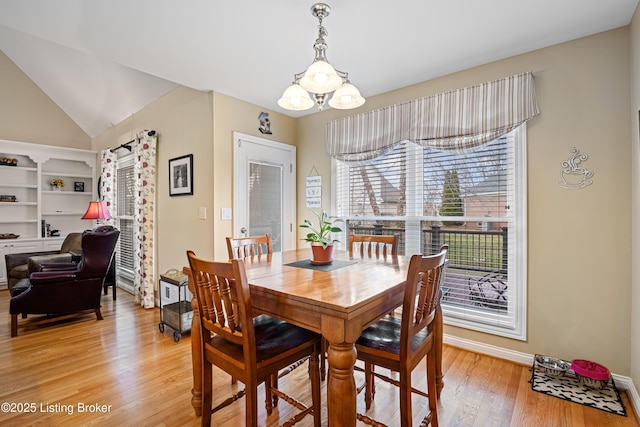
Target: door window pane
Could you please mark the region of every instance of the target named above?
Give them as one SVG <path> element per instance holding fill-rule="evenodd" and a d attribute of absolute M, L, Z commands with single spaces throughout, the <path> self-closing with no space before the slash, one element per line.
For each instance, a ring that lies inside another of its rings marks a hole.
<path fill-rule="evenodd" d="M 273 248 L 274 252 L 281 252 L 282 225 L 281 220 L 283 214 L 282 209 L 282 180 L 283 172 L 282 167 L 259 163 L 250 163 L 248 184 L 249 188 L 249 218 L 248 235 L 253 236 L 270 233 L 272 237 Z"/>

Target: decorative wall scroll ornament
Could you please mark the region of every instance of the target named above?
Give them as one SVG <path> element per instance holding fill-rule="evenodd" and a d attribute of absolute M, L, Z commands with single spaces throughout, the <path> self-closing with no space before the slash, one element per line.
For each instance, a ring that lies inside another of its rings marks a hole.
<path fill-rule="evenodd" d="M 572 154 L 570 158 L 562 163 L 561 179 L 555 184 L 559 187 L 567 189 L 580 189 L 590 185 L 593 183 L 592 179 L 594 173 L 590 170 L 580 166 L 580 164 L 588 159 L 588 155 L 579 152 L 578 148 L 574 147 L 570 150 Z"/>
<path fill-rule="evenodd" d="M 319 174 L 314 165 L 309 175 L 306 178 L 306 208 L 317 208 L 321 207 L 322 185 L 322 178 Z"/>
<path fill-rule="evenodd" d="M 270 129 L 270 123 L 269 114 L 264 112 L 261 112 L 259 116 L 259 123 L 260 121 L 259 131 L 263 134 L 272 134 L 271 130 Z"/>

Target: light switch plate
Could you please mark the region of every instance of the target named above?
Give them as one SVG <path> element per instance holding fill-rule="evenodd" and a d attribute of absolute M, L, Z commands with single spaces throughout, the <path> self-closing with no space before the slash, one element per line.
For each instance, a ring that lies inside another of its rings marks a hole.
<path fill-rule="evenodd" d="M 199 207 L 199 219 L 204 220 L 206 219 L 206 207 Z"/>
<path fill-rule="evenodd" d="M 221 219 L 224 220 L 232 220 L 232 209 L 230 208 L 222 208 L 221 211 Z"/>

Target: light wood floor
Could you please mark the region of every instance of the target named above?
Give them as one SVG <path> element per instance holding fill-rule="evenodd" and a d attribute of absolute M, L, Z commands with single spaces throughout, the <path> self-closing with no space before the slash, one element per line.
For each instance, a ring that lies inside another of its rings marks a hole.
<path fill-rule="evenodd" d="M 94 314 L 84 314 L 73 320 L 45 326 L 19 327 L 19 337 L 10 338 L 7 291 L 0 291 L 0 379 L 0 403 L 7 402 L 24 413 L 0 412 L 0 425 L 23 426 L 33 425 L 62 426 L 94 425 L 99 426 L 194 426 L 200 423 L 191 406 L 191 360 L 190 337 L 186 333 L 178 343 L 174 343 L 170 327 L 162 334 L 158 331 L 159 310 L 146 310 L 134 305 L 130 294 L 120 291 L 116 303 L 108 296 L 102 296 L 104 321 L 96 321 Z M 445 387 L 442 394 L 439 413 L 441 426 L 639 426 L 626 393 L 622 393 L 629 416 L 622 417 L 531 391 L 529 367 L 446 346 L 444 352 Z M 396 389 L 379 382 L 375 403 L 369 415 L 391 426 L 398 425 Z M 214 414 L 213 425 L 238 427 L 244 425 L 244 399 Z M 296 396 L 309 403 L 306 369 L 299 369 L 281 380 L 289 391 L 301 390 Z M 232 386 L 227 375 L 217 371 L 214 380 L 217 403 L 229 396 L 239 386 Z M 260 425 L 273 426 L 286 420 L 291 409 L 282 401 L 277 411 L 267 421 L 264 406 L 260 405 Z M 414 421 L 421 419 L 426 405 L 422 398 L 414 399 Z M 361 393 L 358 397 L 358 412 L 364 411 L 364 401 Z M 313 425 L 308 417 L 298 425 Z M 19 321 L 22 326 L 28 323 L 28 319 Z M 362 383 L 362 376 L 357 376 L 356 382 Z"/>

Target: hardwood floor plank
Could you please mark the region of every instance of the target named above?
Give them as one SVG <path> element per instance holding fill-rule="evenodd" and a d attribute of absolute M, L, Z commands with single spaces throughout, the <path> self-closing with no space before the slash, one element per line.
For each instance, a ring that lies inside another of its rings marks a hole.
<path fill-rule="evenodd" d="M 82 314 L 69 320 L 41 325 L 19 319 L 19 336 L 11 339 L 8 313 L 9 295 L 7 291 L 0 292 L 0 359 L 0 402 L 17 404 L 32 403 L 37 405 L 33 413 L 0 412 L 0 425 L 93 426 L 197 426 L 200 422 L 191 405 L 191 350 L 189 333 L 175 344 L 170 327 L 162 334 L 158 331 L 159 310 L 145 310 L 133 303 L 133 297 L 122 291 L 114 302 L 109 295 L 102 297 L 104 321 L 96 321 L 93 313 Z M 518 426 L 604 426 L 627 427 L 639 425 L 626 394 L 621 394 L 629 416 L 622 417 L 531 391 L 529 367 L 446 346 L 442 351 L 445 385 L 440 402 L 439 417 L 441 426 Z M 391 426 L 398 426 L 398 393 L 396 388 L 379 380 L 373 406 L 366 414 Z M 244 424 L 244 400 L 242 399 L 213 414 L 212 424 L 221 427 L 238 427 Z M 305 368 L 301 367 L 281 379 L 281 385 L 305 402 L 310 402 Z M 260 386 L 259 425 L 271 427 L 286 421 L 293 410 L 283 401 L 269 418 L 264 409 L 264 391 Z M 242 384 L 231 386 L 228 375 L 214 369 L 215 404 L 243 388 Z M 427 410 L 427 399 L 414 396 L 414 422 L 421 420 Z M 423 369 L 417 368 L 413 380 L 416 387 L 426 390 Z M 357 412 L 365 413 L 364 397 L 362 393 L 357 398 Z M 106 412 L 91 412 L 95 404 L 106 406 Z M 323 388 L 323 419 L 326 426 L 326 396 Z M 312 419 L 308 418 L 297 425 L 312 426 Z M 356 384 L 362 384 L 363 376 L 356 372 Z"/>

